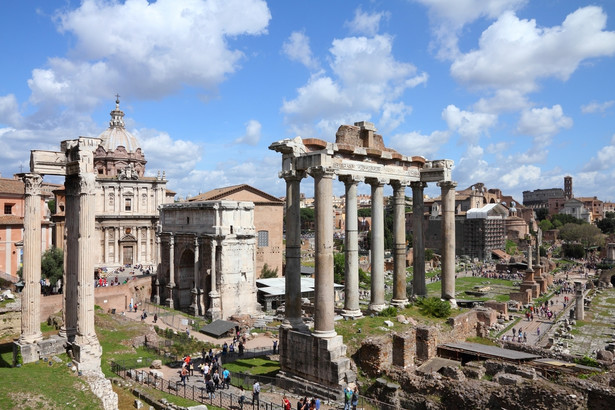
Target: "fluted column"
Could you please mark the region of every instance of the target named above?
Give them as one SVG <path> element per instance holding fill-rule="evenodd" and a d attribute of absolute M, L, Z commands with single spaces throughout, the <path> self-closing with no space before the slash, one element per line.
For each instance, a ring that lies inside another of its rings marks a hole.
<path fill-rule="evenodd" d="M 117 264 L 121 263 L 120 262 L 119 248 L 120 232 L 120 228 L 116 227 L 115 229 L 114 242 L 114 262 Z"/>
<path fill-rule="evenodd" d="M 302 320 L 301 277 L 301 231 L 300 208 L 300 190 L 301 180 L 304 176 L 304 173 L 299 171 L 289 171 L 283 174 L 286 183 L 286 256 L 285 279 L 285 319 L 281 326 L 303 331 L 308 329 Z"/>
<path fill-rule="evenodd" d="M 345 303 L 343 312 L 343 316 L 355 318 L 362 316 L 359 303 L 358 247 L 358 221 L 357 198 L 357 187 L 359 180 L 349 176 L 339 178 L 344 182 L 345 186 L 346 208 L 345 241 Z"/>
<path fill-rule="evenodd" d="M 171 233 L 169 236 L 169 279 L 167 287 L 168 289 L 168 297 L 166 301 L 169 308 L 174 308 L 173 291 L 175 286 L 174 277 L 174 237 Z"/>
<path fill-rule="evenodd" d="M 384 222 L 383 191 L 384 181 L 376 178 L 370 178 L 365 180 L 371 185 L 371 216 L 372 220 L 371 239 L 371 253 L 372 257 L 371 270 L 371 298 L 369 308 L 374 311 L 380 311 L 385 307 L 384 276 Z"/>
<path fill-rule="evenodd" d="M 442 209 L 442 290 L 441 295 L 442 299 L 449 300 L 452 305 L 456 306 L 455 297 L 455 188 L 457 184 L 451 181 L 444 181 L 437 184 L 441 187 Z"/>
<path fill-rule="evenodd" d="M 420 297 L 427 297 L 425 271 L 425 257 L 424 234 L 423 224 L 424 222 L 424 189 L 427 184 L 423 182 L 416 181 L 411 183 L 413 194 L 413 288 L 413 295 Z"/>
<path fill-rule="evenodd" d="M 220 294 L 217 289 L 217 257 L 216 259 L 217 253 L 216 251 L 217 247 L 217 240 L 212 237 L 210 249 L 211 255 L 210 280 L 210 289 L 209 296 L 210 300 L 208 314 L 212 320 L 220 319 L 221 317 Z"/>
<path fill-rule="evenodd" d="M 109 243 L 108 236 L 108 229 L 110 229 L 106 227 L 102 227 L 104 233 L 103 234 L 103 242 L 104 240 L 103 249 L 103 256 L 102 260 L 103 264 L 107 265 L 108 261 L 108 241 Z"/>
<path fill-rule="evenodd" d="M 191 292 L 192 294 L 192 305 L 189 307 L 193 315 L 196 316 L 199 314 L 198 297 L 198 277 L 199 255 L 199 239 L 195 235 L 194 242 L 194 256 L 193 279 L 193 287 Z"/>
<path fill-rule="evenodd" d="M 94 323 L 94 307 L 95 303 L 94 296 L 94 281 L 93 277 L 94 267 L 93 261 L 95 233 L 95 212 L 94 195 L 96 182 L 94 173 L 85 173 L 80 176 L 79 183 L 79 213 L 78 218 L 79 222 L 78 253 L 78 270 L 77 275 L 78 281 L 77 292 L 78 296 L 77 331 L 77 343 L 89 343 L 96 338 Z"/>
<path fill-rule="evenodd" d="M 21 174 L 25 187 L 24 231 L 23 244 L 23 280 L 25 284 L 22 293 L 22 306 L 20 343 L 35 343 L 42 339 L 42 334 L 40 328 L 41 268 L 41 192 L 42 178 L 39 174 Z"/>
<path fill-rule="evenodd" d="M 391 303 L 393 306 L 404 307 L 408 302 L 406 291 L 407 284 L 406 275 L 406 246 L 405 223 L 405 186 L 398 181 L 393 181 L 394 221 L 394 264 L 393 287 L 393 297 Z"/>
<path fill-rule="evenodd" d="M 315 235 L 316 250 L 315 271 L 315 299 L 314 328 L 313 335 L 317 337 L 328 338 L 336 336 L 334 325 L 334 283 L 333 260 L 333 193 L 332 188 L 333 172 L 320 167 L 312 170 L 314 180 L 316 230 Z"/>
<path fill-rule="evenodd" d="M 65 273 L 63 277 L 64 283 L 64 303 L 63 307 L 64 325 L 60 332 L 60 336 L 66 336 L 69 342 L 73 342 L 77 332 L 78 268 L 78 241 L 79 229 L 78 225 L 79 201 L 79 177 L 75 175 L 68 175 L 65 180 L 66 205 L 65 218 L 65 222 L 66 242 L 64 250 L 65 262 Z"/>

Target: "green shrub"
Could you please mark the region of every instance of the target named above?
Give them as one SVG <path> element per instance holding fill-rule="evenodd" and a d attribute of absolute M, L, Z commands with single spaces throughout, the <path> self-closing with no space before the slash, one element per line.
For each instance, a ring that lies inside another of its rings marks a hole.
<path fill-rule="evenodd" d="M 439 318 L 445 318 L 450 315 L 451 307 L 449 301 L 442 300 L 436 297 L 431 297 L 427 298 L 422 298 L 417 300 L 417 304 L 421 313 L 425 315 L 434 317 Z"/>
<path fill-rule="evenodd" d="M 586 356 L 583 357 L 579 359 L 575 359 L 575 362 L 578 364 L 591 367 L 600 367 L 599 363 L 594 359 L 590 357 Z"/>
<path fill-rule="evenodd" d="M 388 306 L 388 307 L 382 310 L 378 315 L 384 317 L 392 317 L 397 315 L 397 308 L 394 306 Z"/>

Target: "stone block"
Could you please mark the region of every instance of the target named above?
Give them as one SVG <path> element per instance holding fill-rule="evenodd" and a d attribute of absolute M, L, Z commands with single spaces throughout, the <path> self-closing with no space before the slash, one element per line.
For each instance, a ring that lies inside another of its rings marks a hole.
<path fill-rule="evenodd" d="M 162 367 L 162 360 L 158 359 L 154 360 L 153 360 L 150 366 L 151 369 L 161 369 Z"/>
<path fill-rule="evenodd" d="M 490 300 L 485 302 L 484 303 L 484 307 L 493 309 L 497 312 L 507 316 L 508 314 L 508 306 L 506 302 L 498 302 L 494 300 Z"/>
<path fill-rule="evenodd" d="M 465 381 L 466 377 L 462 370 L 460 368 L 451 366 L 443 366 L 439 371 L 439 373 L 446 377 L 450 379 L 461 381 Z"/>
<path fill-rule="evenodd" d="M 493 376 L 498 373 L 503 371 L 505 367 L 506 366 L 502 363 L 496 361 L 488 360 L 484 362 L 484 367 L 487 375 Z"/>
<path fill-rule="evenodd" d="M 606 350 L 602 349 L 597 351 L 597 359 L 603 361 L 604 361 L 609 364 L 613 364 L 614 356 L 613 352 Z"/>
<path fill-rule="evenodd" d="M 486 371 L 484 366 L 479 362 L 469 362 L 461 368 L 466 377 L 474 379 L 482 379 Z"/>
<path fill-rule="evenodd" d="M 400 367 L 405 368 L 414 364 L 414 354 L 416 347 L 415 345 L 416 339 L 414 332 L 401 334 L 393 334 L 392 343 L 392 364 Z"/>
<path fill-rule="evenodd" d="M 437 331 L 435 328 L 425 327 L 420 327 L 416 329 L 416 355 L 418 360 L 424 361 L 436 355 L 437 347 Z"/>
<path fill-rule="evenodd" d="M 499 373 L 495 375 L 493 380 L 498 383 L 502 385 L 515 385 L 520 384 L 522 380 L 521 376 L 505 373 Z"/>

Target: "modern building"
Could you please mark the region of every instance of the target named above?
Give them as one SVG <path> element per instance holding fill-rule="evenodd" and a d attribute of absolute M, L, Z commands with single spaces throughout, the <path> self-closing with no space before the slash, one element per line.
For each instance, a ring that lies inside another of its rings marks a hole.
<path fill-rule="evenodd" d="M 266 263 L 268 268 L 278 272 L 280 278 L 283 273 L 283 229 L 284 201 L 246 184 L 238 185 L 215 189 L 188 199 L 187 202 L 218 201 L 222 200 L 233 201 L 248 201 L 254 203 L 254 221 L 257 237 L 255 252 L 256 270 L 256 278 L 260 277 Z"/>

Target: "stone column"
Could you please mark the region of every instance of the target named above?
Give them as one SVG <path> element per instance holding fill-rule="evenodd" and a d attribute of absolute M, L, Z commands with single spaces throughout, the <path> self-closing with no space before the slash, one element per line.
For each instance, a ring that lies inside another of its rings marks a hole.
<path fill-rule="evenodd" d="M 320 167 L 312 170 L 314 182 L 316 231 L 315 244 L 316 242 L 315 274 L 314 329 L 313 333 L 314 337 L 329 338 L 336 336 L 334 325 L 334 285 L 333 262 L 333 200 L 332 182 L 334 174 L 330 170 Z"/>
<path fill-rule="evenodd" d="M 403 308 L 408 302 L 406 291 L 407 280 L 406 279 L 406 246 L 405 223 L 405 186 L 398 181 L 393 181 L 392 184 L 394 192 L 393 198 L 394 200 L 394 261 L 393 296 L 391 304 Z"/>
<path fill-rule="evenodd" d="M 357 318 L 362 316 L 359 303 L 359 286 L 358 263 L 358 221 L 357 198 L 357 187 L 359 180 L 351 176 L 344 176 L 339 178 L 345 183 L 346 210 L 345 237 L 345 303 L 342 315 L 346 317 Z"/>
<path fill-rule="evenodd" d="M 73 351 L 79 370 L 100 370 L 100 359 L 102 351 L 95 332 L 95 316 L 94 281 L 93 274 L 94 270 L 95 210 L 94 196 L 96 183 L 96 177 L 94 173 L 87 172 L 79 175 L 79 196 L 78 229 L 78 244 L 77 299 L 77 331 Z"/>
<path fill-rule="evenodd" d="M 286 182 L 286 256 L 285 279 L 285 318 L 282 324 L 283 327 L 303 331 L 307 331 L 307 327 L 302 320 L 301 277 L 301 231 L 300 208 L 300 190 L 301 180 L 304 176 L 304 173 L 300 171 L 288 171 L 282 174 Z"/>
<path fill-rule="evenodd" d="M 77 307 L 78 293 L 77 289 L 78 281 L 78 241 L 79 229 L 78 225 L 79 201 L 79 177 L 75 175 L 68 175 L 65 180 L 66 205 L 65 220 L 66 244 L 64 251 L 65 261 L 65 273 L 63 277 L 64 287 L 64 300 L 63 304 L 64 328 L 60 330 L 60 336 L 66 336 L 68 341 L 72 343 L 75 339 L 77 331 Z"/>
<path fill-rule="evenodd" d="M 175 286 L 174 277 L 174 238 L 173 234 L 169 234 L 169 280 L 167 285 L 168 291 L 168 297 L 166 301 L 167 306 L 174 309 L 173 290 Z"/>
<path fill-rule="evenodd" d="M 212 320 L 221 319 L 220 294 L 217 289 L 217 277 L 216 279 L 217 271 L 217 257 L 216 259 L 217 254 L 216 250 L 217 246 L 217 240 L 212 236 L 210 246 L 211 256 L 210 279 L 210 290 L 209 295 L 210 301 L 208 313 L 209 313 L 209 316 Z"/>
<path fill-rule="evenodd" d="M 103 249 L 103 256 L 102 260 L 103 264 L 107 265 L 108 261 L 108 241 L 109 243 L 108 236 L 108 228 L 106 227 L 102 227 L 103 232 L 103 242 L 104 240 Z"/>
<path fill-rule="evenodd" d="M 416 181 L 411 183 L 413 194 L 413 288 L 413 296 L 426 297 L 427 295 L 425 271 L 425 257 L 424 234 L 424 189 L 427 183 Z"/>
<path fill-rule="evenodd" d="M 455 297 L 455 188 L 457 184 L 451 181 L 443 181 L 438 183 L 441 189 L 442 207 L 442 288 L 441 295 L 442 299 L 449 300 L 453 306 L 456 306 Z"/>
<path fill-rule="evenodd" d="M 199 255 L 199 239 L 195 235 L 194 242 L 194 258 L 193 287 L 191 292 L 192 294 L 192 305 L 190 306 L 190 310 L 193 315 L 196 316 L 199 314 L 198 293 L 198 277 Z"/>
<path fill-rule="evenodd" d="M 114 246 L 114 260 L 115 264 L 120 264 L 119 246 L 120 232 L 120 228 L 115 227 Z"/>
<path fill-rule="evenodd" d="M 151 250 L 151 232 L 152 230 L 150 226 L 149 226 L 145 228 L 146 232 L 146 261 L 147 265 L 152 263 Z"/>
<path fill-rule="evenodd" d="M 26 173 L 21 175 L 25 188 L 24 226 L 23 247 L 23 280 L 25 284 L 22 293 L 21 334 L 19 340 L 21 344 L 35 343 L 42 339 L 42 334 L 40 328 L 41 270 L 41 193 L 42 177 L 37 174 Z"/>
<path fill-rule="evenodd" d="M 371 216 L 372 220 L 371 239 L 371 253 L 372 257 L 371 268 L 371 297 L 369 309 L 378 312 L 385 308 L 384 287 L 384 223 L 383 190 L 384 182 L 376 178 L 370 178 L 365 180 L 371 185 Z"/>
<path fill-rule="evenodd" d="M 576 302 L 576 307 L 575 311 L 576 315 L 576 320 L 584 320 L 584 284 L 581 282 L 575 282 Z"/>

